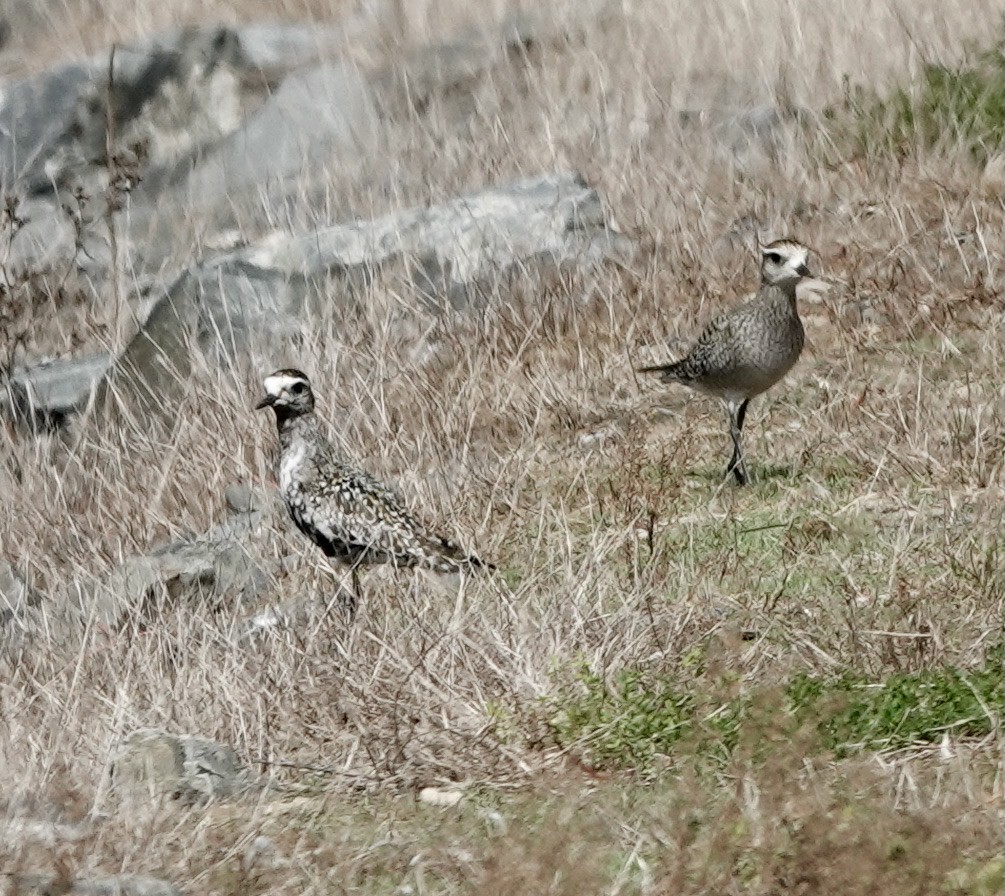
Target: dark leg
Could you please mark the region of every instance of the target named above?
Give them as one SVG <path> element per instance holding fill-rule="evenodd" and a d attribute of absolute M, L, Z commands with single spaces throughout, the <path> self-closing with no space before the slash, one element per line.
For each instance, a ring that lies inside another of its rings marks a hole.
<path fill-rule="evenodd" d="M 349 624 L 354 621 L 361 594 L 358 567 L 354 562 L 349 568 L 351 583 L 351 589 L 346 589 L 344 575 L 338 575 L 338 589 L 333 603 L 337 603 L 344 613 Z"/>
<path fill-rule="evenodd" d="M 737 414 L 737 428 L 742 431 L 742 426 L 743 428 L 746 413 L 750 400 L 746 399 L 740 404 Z"/>
<path fill-rule="evenodd" d="M 728 406 L 730 430 L 734 448 L 733 453 L 726 471 L 726 476 L 733 475 L 739 485 L 746 485 L 749 481 L 742 453 L 741 440 L 741 431 L 750 399 L 746 399 L 737 407 L 732 402 Z"/>
<path fill-rule="evenodd" d="M 356 563 L 351 568 L 351 577 L 352 591 L 345 603 L 347 613 L 350 623 L 354 620 L 361 594 L 358 566 Z"/>

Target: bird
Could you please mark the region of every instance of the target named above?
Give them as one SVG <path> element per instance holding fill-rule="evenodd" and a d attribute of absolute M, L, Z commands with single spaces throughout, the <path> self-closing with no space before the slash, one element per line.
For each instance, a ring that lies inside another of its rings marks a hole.
<path fill-rule="evenodd" d="M 731 473 L 740 486 L 749 481 L 741 444 L 741 434 L 749 402 L 778 383 L 796 363 L 804 346 L 804 329 L 797 310 L 796 286 L 803 278 L 812 276 L 808 265 L 810 250 L 796 239 L 784 238 L 760 246 L 760 288 L 752 299 L 712 319 L 684 358 L 670 363 L 639 368 L 639 373 L 659 374 L 664 382 L 680 384 L 723 401 L 727 407 L 733 452 L 725 473 L 727 479 Z"/>
<path fill-rule="evenodd" d="M 466 552 L 410 512 L 396 492 L 351 461 L 323 435 L 315 409 L 315 394 L 307 375 L 297 368 L 279 369 L 264 378 L 264 396 L 256 405 L 256 410 L 271 408 L 275 414 L 280 449 L 277 469 L 280 490 L 292 522 L 332 561 L 350 567 L 353 590 L 349 611 L 353 614 L 360 596 L 359 568 L 383 563 L 399 568 L 424 567 L 440 574 L 495 569 L 495 567 Z"/>

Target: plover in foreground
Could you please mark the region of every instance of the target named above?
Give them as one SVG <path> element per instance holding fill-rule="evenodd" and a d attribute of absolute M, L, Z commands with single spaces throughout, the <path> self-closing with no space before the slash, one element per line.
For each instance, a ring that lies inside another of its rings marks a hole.
<path fill-rule="evenodd" d="M 741 485 L 749 481 L 741 446 L 741 432 L 750 400 L 778 383 L 797 362 L 804 344 L 804 329 L 797 310 L 796 286 L 801 279 L 811 275 L 807 265 L 809 249 L 793 239 L 782 239 L 761 247 L 761 285 L 755 298 L 711 320 L 686 357 L 673 363 L 640 368 L 639 372 L 660 374 L 665 382 L 678 383 L 722 400 L 727 406 L 734 452 L 725 473 L 731 473 Z"/>
<path fill-rule="evenodd" d="M 280 369 L 264 379 L 265 394 L 255 409 L 270 407 L 275 411 L 280 446 L 278 477 L 281 492 L 293 522 L 331 559 L 348 566 L 352 574 L 353 608 L 360 595 L 358 573 L 361 566 L 385 563 L 398 567 L 423 567 L 444 574 L 492 567 L 435 533 L 408 510 L 394 491 L 351 463 L 320 431 L 313 391 L 307 376 L 298 369 Z"/>

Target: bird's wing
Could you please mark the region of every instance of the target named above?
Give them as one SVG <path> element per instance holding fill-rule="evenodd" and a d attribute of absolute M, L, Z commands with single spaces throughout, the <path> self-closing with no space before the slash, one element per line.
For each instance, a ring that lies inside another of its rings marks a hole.
<path fill-rule="evenodd" d="M 722 313 L 711 320 L 701 332 L 692 351 L 712 345 L 719 345 L 728 344 L 735 340 L 737 332 L 740 327 L 745 316 L 745 307 L 741 306 Z"/>
<path fill-rule="evenodd" d="M 684 377 L 697 379 L 714 376 L 724 367 L 733 364 L 737 346 L 742 344 L 741 335 L 748 312 L 744 305 L 725 312 L 712 319 L 703 329 L 682 365 Z"/>
<path fill-rule="evenodd" d="M 363 471 L 347 471 L 320 495 L 314 510 L 314 527 L 321 538 L 333 545 L 343 544 L 353 552 L 372 552 L 400 562 L 417 561 L 426 552 L 437 547 L 442 551 L 446 549 L 446 543 L 432 534 L 426 525 L 411 513 L 393 490 Z"/>
<path fill-rule="evenodd" d="M 738 323 L 735 310 L 718 315 L 706 325 L 687 354 L 679 360 L 665 364 L 640 368 L 638 372 L 662 374 L 664 381 L 688 383 L 703 376 L 716 371 L 721 362 L 722 348 L 734 342 Z"/>
<path fill-rule="evenodd" d="M 741 305 L 721 313 L 707 323 L 686 355 L 674 362 L 638 368 L 638 372 L 662 374 L 665 379 L 687 381 L 692 379 L 710 364 L 714 367 L 714 357 L 724 345 L 728 345 L 735 341 L 737 331 L 741 326 L 746 311 L 745 306 Z"/>

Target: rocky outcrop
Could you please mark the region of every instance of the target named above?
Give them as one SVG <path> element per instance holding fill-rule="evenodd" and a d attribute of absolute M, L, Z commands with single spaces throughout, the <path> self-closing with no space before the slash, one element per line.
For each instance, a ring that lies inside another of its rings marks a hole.
<path fill-rule="evenodd" d="M 119 799 L 144 802 L 161 798 L 180 800 L 188 804 L 236 796 L 247 791 L 255 784 L 254 777 L 240 761 L 232 748 L 204 738 L 173 734 L 157 729 L 139 729 L 125 737 L 110 765 L 109 774 L 113 794 Z"/>
<path fill-rule="evenodd" d="M 253 352 L 257 365 L 268 368 L 301 336 L 305 310 L 333 300 L 347 309 L 362 298 L 366 284 L 385 275 L 407 280 L 415 297 L 416 309 L 428 313 L 483 304 L 500 278 L 517 269 L 523 272 L 586 267 L 629 257 L 633 245 L 610 220 L 600 196 L 575 173 L 555 173 L 492 187 L 437 206 L 408 209 L 371 220 L 357 220 L 301 234 L 278 232 L 232 251 L 210 254 L 179 274 L 151 305 L 144 324 L 114 365 L 106 353 L 71 361 L 59 361 L 16 369 L 8 385 L 8 403 L 18 418 L 33 423 L 62 423 L 98 389 L 99 404 L 106 403 L 110 385 L 129 403 L 138 399 L 151 409 L 163 407 L 164 399 L 189 377 L 196 350 L 215 359 Z"/>
<path fill-rule="evenodd" d="M 255 554 L 254 540 L 263 527 L 267 500 L 257 495 L 246 499 L 243 509 L 202 535 L 174 540 L 146 554 L 131 557 L 95 585 L 79 585 L 71 591 L 72 602 L 83 619 L 114 627 L 131 619 L 140 620 L 153 616 L 167 606 L 200 601 L 234 612 L 268 590 L 274 579 L 266 562 Z"/>
<path fill-rule="evenodd" d="M 97 57 L 59 67 L 7 85 L 0 105 L 0 184 L 6 192 L 14 188 L 28 194 L 49 194 L 74 183 L 92 183 L 106 163 L 107 125 L 126 143 L 146 143 L 144 154 L 157 166 L 174 161 L 237 130 L 252 110 L 266 98 L 269 88 L 290 72 L 312 64 L 335 49 L 342 35 L 337 29 L 325 30 L 309 24 L 255 24 L 242 27 L 222 26 L 175 28 L 142 42 L 118 47 Z"/>
<path fill-rule="evenodd" d="M 525 16 L 460 35 L 453 42 L 412 49 L 383 68 L 371 70 L 339 60 L 361 22 L 351 19 L 338 26 L 260 24 L 182 28 L 8 84 L 0 97 L 0 187 L 17 201 L 5 263 L 7 275 L 25 279 L 52 272 L 51 281 L 61 285 L 67 271 L 80 272 L 86 301 L 122 303 L 120 329 L 139 328 L 120 358 L 110 359 L 105 346 L 85 347 L 75 359 L 16 365 L 0 388 L 0 403 L 31 428 L 63 425 L 96 391 L 100 408 L 112 393 L 140 411 L 159 408 L 191 371 L 195 352 L 265 366 L 301 337 L 304 308 L 331 300 L 350 308 L 375 278 L 393 275 L 408 284 L 417 310 L 427 313 L 481 304 L 510 271 L 596 265 L 631 252 L 631 242 L 614 228 L 598 194 L 573 172 L 544 173 L 515 182 L 493 184 L 439 205 L 390 211 L 372 219 L 351 218 L 312 230 L 274 230 L 292 203 L 310 204 L 333 170 L 356 171 L 367 165 L 368 177 L 387 178 L 391 161 L 380 151 L 387 127 L 417 120 L 432 92 L 460 103 L 451 115 L 466 115 L 464 98 L 494 65 L 528 65 L 526 53 L 538 41 L 556 38 L 559 28 L 545 17 Z M 177 247 L 187 227 L 205 248 L 198 257 L 178 261 Z"/>
<path fill-rule="evenodd" d="M 549 174 L 484 190 L 438 206 L 405 210 L 373 220 L 354 221 L 303 234 L 275 233 L 257 243 L 195 263 L 172 284 L 99 388 L 98 405 L 106 404 L 110 393 L 144 405 L 149 412 L 165 407 L 165 401 L 190 375 L 197 346 L 205 355 L 233 357 L 233 352 L 254 353 L 257 367 L 273 368 L 301 332 L 306 308 L 331 300 L 349 307 L 361 298 L 360 286 L 392 272 L 409 280 L 417 305 L 429 311 L 461 308 L 485 302 L 492 282 L 518 267 L 523 271 L 587 266 L 630 255 L 632 243 L 611 224 L 599 196 L 577 174 Z"/>
<path fill-rule="evenodd" d="M 170 883 L 154 877 L 126 874 L 103 877 L 66 879 L 50 874 L 36 874 L 16 873 L 0 878 L 0 896 L 52 896 L 57 893 L 69 896 L 181 896 L 181 891 Z"/>

